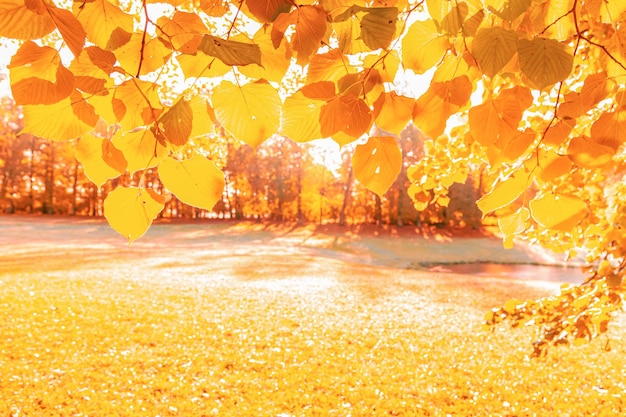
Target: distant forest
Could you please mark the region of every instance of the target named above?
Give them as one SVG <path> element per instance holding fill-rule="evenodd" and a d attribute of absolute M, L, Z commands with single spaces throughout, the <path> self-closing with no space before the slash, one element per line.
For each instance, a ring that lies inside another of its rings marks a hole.
<path fill-rule="evenodd" d="M 427 224 L 477 227 L 481 224 L 480 212 L 474 203 L 481 195 L 480 174 L 476 168 L 465 184 L 454 184 L 449 191 L 449 207 L 441 207 L 434 203 L 421 213 L 417 211 L 407 193 L 410 184 L 406 168 L 423 158 L 425 137 L 413 125 L 409 125 L 397 139 L 403 156 L 403 169 L 394 184 L 382 199 L 359 184 L 353 175 L 351 159 L 356 145 L 352 144 L 341 148 L 341 163 L 329 168 L 324 163 L 323 148 L 309 143 L 297 143 L 282 137 L 273 137 L 255 149 L 220 132 L 204 139 L 194 140 L 192 146 L 199 148 L 225 172 L 226 184 L 222 198 L 211 212 L 187 206 L 168 193 L 160 182 L 155 169 L 149 169 L 108 181 L 100 189 L 89 181 L 81 165 L 75 158 L 75 142 L 56 142 L 25 134 L 20 134 L 22 114 L 10 98 L 4 96 L 1 100 L 0 143 L 0 211 L 5 214 L 28 213 L 98 216 L 103 215 L 103 202 L 108 192 L 118 185 L 139 185 L 150 187 L 167 196 L 167 203 L 161 217 L 197 218 L 252 219 L 305 223 L 374 224 L 415 225 Z M 104 126 L 97 131 L 102 137 L 111 137 L 112 133 Z"/>

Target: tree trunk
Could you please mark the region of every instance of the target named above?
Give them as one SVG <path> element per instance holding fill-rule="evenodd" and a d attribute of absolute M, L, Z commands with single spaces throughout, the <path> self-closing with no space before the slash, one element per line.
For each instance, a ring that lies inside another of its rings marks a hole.
<path fill-rule="evenodd" d="M 339 226 L 346 226 L 346 211 L 349 199 L 351 194 L 353 179 L 353 168 L 351 163 L 349 166 L 348 175 L 344 189 L 344 193 L 341 210 L 339 216 Z"/>
<path fill-rule="evenodd" d="M 376 194 L 375 197 L 375 221 L 377 226 L 382 226 L 382 200 L 378 194 Z"/>

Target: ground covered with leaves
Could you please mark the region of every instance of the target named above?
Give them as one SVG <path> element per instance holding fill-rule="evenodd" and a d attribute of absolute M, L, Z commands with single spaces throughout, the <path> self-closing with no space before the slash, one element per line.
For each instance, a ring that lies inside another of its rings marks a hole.
<path fill-rule="evenodd" d="M 481 326 L 485 312 L 511 298 L 534 298 L 557 291 L 557 283 L 483 277 L 407 269 L 407 264 L 433 261 L 532 260 L 542 256 L 522 249 L 503 253 L 497 240 L 478 236 L 423 236 L 407 232 L 346 229 L 292 228 L 234 223 L 158 224 L 130 248 L 100 220 L 74 220 L 0 216 L 0 416 L 433 416 L 620 415 L 626 412 L 626 319 L 619 317 L 608 336 L 579 348 L 554 348 L 543 358 L 531 358 L 532 329 L 487 331 Z"/>

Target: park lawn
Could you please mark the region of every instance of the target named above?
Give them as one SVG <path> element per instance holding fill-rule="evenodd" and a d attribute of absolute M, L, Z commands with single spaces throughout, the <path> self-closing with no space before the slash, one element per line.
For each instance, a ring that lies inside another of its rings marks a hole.
<path fill-rule="evenodd" d="M 484 329 L 481 322 L 485 312 L 511 298 L 531 298 L 554 293 L 556 285 L 426 272 L 346 261 L 327 252 L 325 257 L 243 237 L 227 246 L 222 240 L 217 248 L 154 245 L 167 239 L 166 231 L 132 252 L 124 247 L 40 246 L 35 250 L 14 248 L 11 256 L 0 259 L 0 416 L 463 416 L 584 416 L 622 416 L 626 411 L 626 320 L 620 316 L 607 336 L 584 347 L 551 349 L 546 357 L 531 358 L 532 329 Z"/>

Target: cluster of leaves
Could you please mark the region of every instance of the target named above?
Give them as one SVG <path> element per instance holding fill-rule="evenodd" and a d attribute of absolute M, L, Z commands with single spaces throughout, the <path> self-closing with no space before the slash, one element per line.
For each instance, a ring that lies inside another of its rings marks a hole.
<path fill-rule="evenodd" d="M 386 132 L 397 134 L 409 121 L 435 140 L 432 156 L 410 171 L 410 193 L 418 209 L 432 202 L 446 205 L 445 186 L 463 179 L 465 169 L 456 166 L 484 160 L 491 181 L 478 204 L 483 213 L 497 216 L 507 246 L 519 235 L 560 251 L 587 250 L 589 262 L 607 259 L 621 277 L 624 270 L 624 225 L 615 219 L 622 191 L 613 185 L 623 182 L 625 169 L 626 49 L 625 3 L 594 0 L 474 0 L 458 1 L 436 0 L 317 0 L 297 4 L 289 0 L 202 0 L 198 3 L 179 0 L 145 0 L 122 5 L 110 0 L 81 0 L 58 6 L 50 0 L 8 0 L 0 5 L 0 36 L 24 40 L 10 63 L 10 83 L 15 101 L 24 107 L 25 132 L 54 140 L 78 139 L 77 156 L 96 185 L 122 174 L 157 166 L 161 182 L 183 202 L 206 209 L 214 206 L 224 186 L 223 174 L 210 159 L 189 151 L 190 139 L 221 129 L 254 147 L 276 133 L 301 142 L 329 136 L 342 145 L 372 134 L 356 152 L 353 162 L 355 177 L 376 193 L 384 194 L 400 171 L 402 154 Z M 165 198 L 150 188 L 118 188 L 108 195 L 104 212 L 111 225 L 131 241 L 142 235 L 163 207 Z M 424 94 L 414 98 L 396 81 L 408 72 L 430 75 L 430 85 Z M 90 133 L 101 121 L 112 127 L 113 138 L 101 137 Z M 438 176 L 439 182 L 432 184 L 427 177 Z M 591 280 L 607 279 L 596 272 Z"/>

